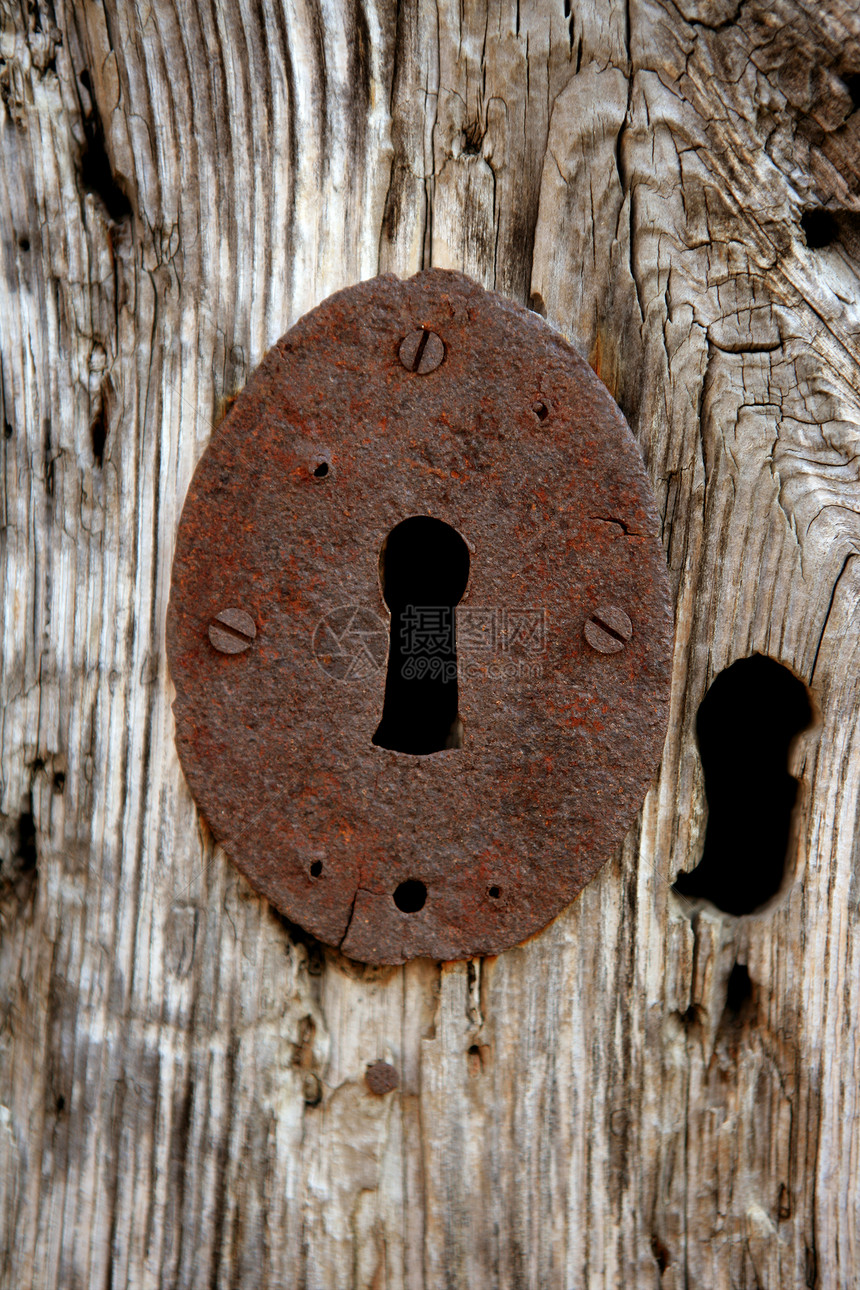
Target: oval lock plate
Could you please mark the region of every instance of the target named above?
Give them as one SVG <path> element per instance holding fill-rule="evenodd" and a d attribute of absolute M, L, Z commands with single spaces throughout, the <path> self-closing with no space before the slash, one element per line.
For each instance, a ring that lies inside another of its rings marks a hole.
<path fill-rule="evenodd" d="M 191 791 L 214 834 L 256 889 L 305 930 L 360 961 L 393 964 L 422 954 L 442 959 L 499 953 L 540 929 L 581 891 L 624 837 L 656 771 L 667 724 L 672 628 L 668 581 L 653 500 L 637 446 L 612 398 L 577 352 L 537 316 L 456 273 L 430 270 L 405 281 L 386 275 L 337 293 L 303 318 L 270 350 L 213 436 L 190 485 L 178 533 L 166 630 L 178 750 Z M 379 574 L 384 543 L 399 522 L 423 515 L 455 529 L 468 551 L 468 581 L 455 612 L 460 745 L 419 756 L 374 744 L 385 703 L 391 621 Z"/>

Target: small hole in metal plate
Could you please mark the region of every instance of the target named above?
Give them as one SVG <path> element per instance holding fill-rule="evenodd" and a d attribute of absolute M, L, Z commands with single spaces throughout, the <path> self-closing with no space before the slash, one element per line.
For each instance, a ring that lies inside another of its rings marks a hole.
<path fill-rule="evenodd" d="M 410 879 L 399 884 L 394 893 L 393 898 L 397 908 L 406 913 L 414 913 L 422 909 L 426 901 L 427 891 L 425 884 L 418 880 Z"/>
<path fill-rule="evenodd" d="M 324 478 L 329 474 L 329 465 L 327 461 L 322 461 L 317 465 L 313 471 L 314 477 L 319 479 Z"/>
<path fill-rule="evenodd" d="M 550 409 L 548 404 L 544 400 L 539 400 L 533 405 L 532 410 L 535 415 L 540 422 L 544 422 L 549 415 Z"/>
<path fill-rule="evenodd" d="M 501 895 L 501 887 L 494 885 L 489 887 L 488 892 L 489 896 L 494 899 L 498 899 Z"/>
<path fill-rule="evenodd" d="M 310 873 L 312 877 L 316 878 L 320 876 L 324 867 L 320 860 L 315 860 L 310 866 Z"/>

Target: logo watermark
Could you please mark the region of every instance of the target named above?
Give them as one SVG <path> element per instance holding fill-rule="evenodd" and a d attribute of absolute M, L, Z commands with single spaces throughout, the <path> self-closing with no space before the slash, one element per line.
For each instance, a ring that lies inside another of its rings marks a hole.
<path fill-rule="evenodd" d="M 453 682 L 459 677 L 464 680 L 536 680 L 543 676 L 543 660 L 547 647 L 547 616 L 545 608 L 462 607 L 407 605 L 399 615 L 399 673 L 404 680 Z M 389 627 L 376 613 L 360 606 L 343 606 L 330 612 L 317 624 L 313 639 L 314 656 L 327 675 L 338 681 L 362 680 L 383 668 L 388 655 Z"/>
<path fill-rule="evenodd" d="M 545 655 L 547 646 L 547 616 L 545 608 L 505 608 L 493 607 L 481 608 L 465 606 L 456 609 L 457 649 L 465 654 L 485 656 L 489 655 L 536 659 Z"/>
<path fill-rule="evenodd" d="M 363 680 L 377 672 L 384 666 L 387 656 L 389 631 L 384 621 L 372 611 L 359 606 L 343 606 L 332 611 L 319 621 L 313 634 L 313 651 L 318 664 L 327 675 L 337 681 Z"/>

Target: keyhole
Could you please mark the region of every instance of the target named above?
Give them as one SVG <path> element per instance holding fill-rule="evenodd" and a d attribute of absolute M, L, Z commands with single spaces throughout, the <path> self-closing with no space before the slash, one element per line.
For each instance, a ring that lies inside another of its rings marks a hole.
<path fill-rule="evenodd" d="M 463 539 L 451 526 L 435 518 L 421 516 L 404 520 L 387 535 L 380 556 L 380 576 L 384 598 L 391 613 L 389 657 L 382 719 L 372 741 L 375 745 L 394 751 L 412 754 L 427 754 L 462 746 L 462 726 L 458 714 L 458 698 L 455 609 L 465 591 L 469 572 L 469 551 Z"/>
<path fill-rule="evenodd" d="M 702 861 L 694 870 L 678 874 L 674 888 L 686 897 L 707 899 L 723 911 L 737 916 L 753 912 L 777 894 L 783 882 L 798 784 L 788 771 L 788 754 L 793 739 L 810 725 L 813 715 L 806 687 L 785 666 L 759 654 L 737 661 L 717 676 L 702 703 L 697 718 L 697 732 L 708 804 L 708 817 Z"/>

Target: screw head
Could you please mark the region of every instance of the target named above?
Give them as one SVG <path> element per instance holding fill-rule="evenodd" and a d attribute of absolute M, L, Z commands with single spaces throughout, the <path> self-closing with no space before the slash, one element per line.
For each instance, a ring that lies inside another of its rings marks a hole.
<path fill-rule="evenodd" d="M 602 604 L 591 613 L 584 626 L 584 637 L 591 647 L 601 653 L 610 654 L 621 651 L 632 637 L 633 629 L 631 621 L 627 614 L 619 608 L 611 605 Z"/>
<path fill-rule="evenodd" d="M 399 1083 L 399 1075 L 393 1066 L 383 1061 L 377 1061 L 367 1067 L 365 1074 L 365 1082 L 369 1091 L 377 1096 L 383 1096 L 397 1088 Z"/>
<path fill-rule="evenodd" d="M 228 607 L 218 613 L 208 629 L 209 640 L 215 649 L 224 654 L 238 654 L 248 649 L 256 636 L 256 625 L 253 618 L 247 612 L 235 607 Z"/>
<path fill-rule="evenodd" d="M 422 328 L 412 331 L 402 340 L 399 350 L 400 361 L 406 370 L 423 375 L 432 372 L 441 364 L 445 355 L 445 347 L 440 337 L 434 332 Z"/>

